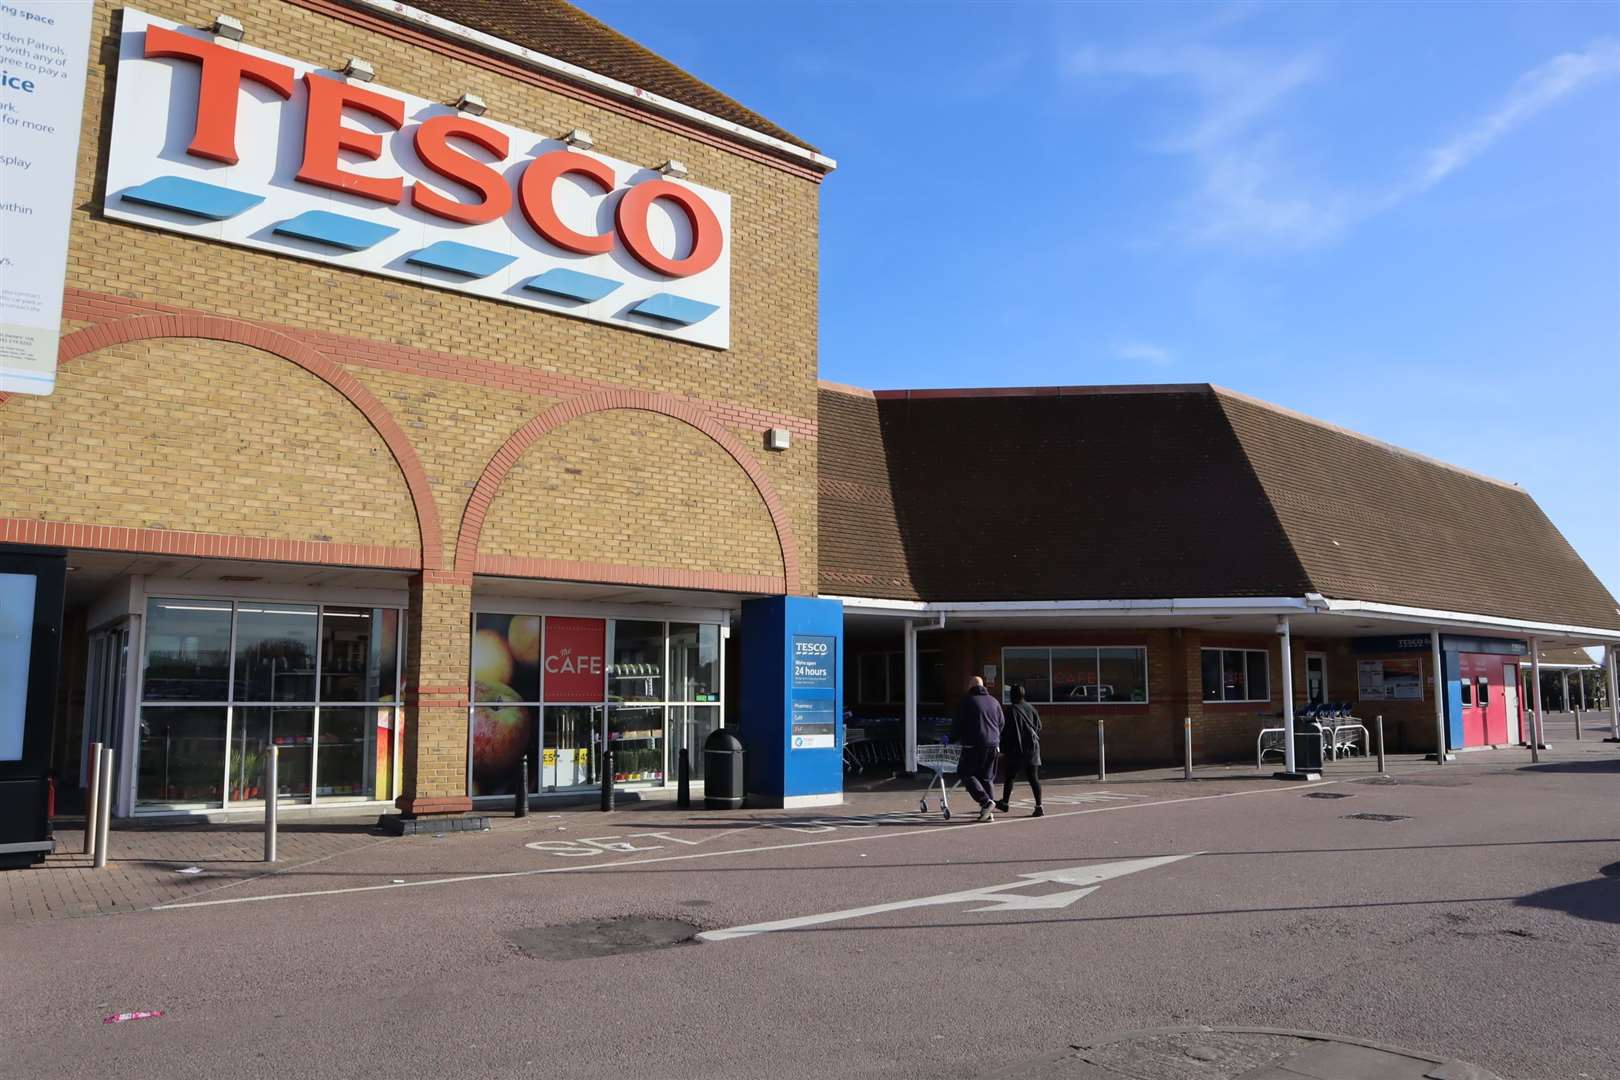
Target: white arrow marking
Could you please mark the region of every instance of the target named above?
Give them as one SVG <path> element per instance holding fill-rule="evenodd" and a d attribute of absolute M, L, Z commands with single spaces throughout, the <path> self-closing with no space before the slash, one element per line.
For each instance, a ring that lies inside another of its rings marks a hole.
<path fill-rule="evenodd" d="M 1020 875 L 1019 880 L 1003 884 L 816 915 L 798 917 L 706 932 L 696 935 L 700 941 L 717 942 L 765 933 L 797 929 L 913 908 L 964 903 L 987 902 L 985 906 L 969 909 L 972 912 L 1047 909 L 1064 908 L 1094 891 L 1100 882 L 1177 862 L 1201 853 L 1195 853 L 1138 859 L 1065 868 Z M 1004 895 L 1035 883 L 1049 883 L 1086 886 L 1078 889 L 1046 895 Z"/>

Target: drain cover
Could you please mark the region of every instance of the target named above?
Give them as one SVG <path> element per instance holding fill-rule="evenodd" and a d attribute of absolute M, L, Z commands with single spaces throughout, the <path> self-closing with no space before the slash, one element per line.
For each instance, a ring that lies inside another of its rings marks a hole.
<path fill-rule="evenodd" d="M 1302 796 L 1306 798 L 1330 800 L 1344 799 L 1353 797 L 1353 795 L 1348 793 L 1326 792 L 1312 792 Z"/>
<path fill-rule="evenodd" d="M 1365 812 L 1345 816 L 1345 820 L 1361 820 L 1379 822 L 1391 822 L 1410 819 L 1410 815 L 1398 815 Z"/>
<path fill-rule="evenodd" d="M 546 960 L 572 960 L 653 950 L 690 944 L 702 928 L 682 920 L 656 917 L 627 917 L 617 919 L 584 921 L 508 931 L 502 935 L 526 956 Z"/>

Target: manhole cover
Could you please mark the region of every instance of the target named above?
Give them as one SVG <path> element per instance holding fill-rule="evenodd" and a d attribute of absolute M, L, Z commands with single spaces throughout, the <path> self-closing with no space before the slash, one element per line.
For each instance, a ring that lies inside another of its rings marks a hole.
<path fill-rule="evenodd" d="M 627 917 L 617 919 L 584 921 L 508 931 L 502 935 L 524 955 L 542 960 L 572 960 L 653 950 L 690 944 L 702 928 L 683 920 L 652 917 Z"/>
<path fill-rule="evenodd" d="M 1399 815 L 1364 812 L 1345 816 L 1345 820 L 1361 820 L 1379 822 L 1391 822 L 1410 819 L 1409 815 Z"/>
<path fill-rule="evenodd" d="M 1306 798 L 1330 800 L 1344 799 L 1353 797 L 1353 795 L 1348 793 L 1312 792 L 1302 796 Z"/>

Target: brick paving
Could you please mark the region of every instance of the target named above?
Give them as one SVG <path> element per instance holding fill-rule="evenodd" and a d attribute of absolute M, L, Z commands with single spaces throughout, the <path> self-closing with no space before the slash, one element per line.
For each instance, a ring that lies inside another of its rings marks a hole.
<path fill-rule="evenodd" d="M 81 854 L 84 834 L 80 822 L 57 824 L 55 853 L 37 868 L 0 872 L 0 925 L 69 917 L 129 912 L 222 889 L 391 841 L 376 829 L 374 815 L 364 819 L 323 819 L 282 824 L 278 834 L 278 861 L 273 866 L 263 862 L 263 827 L 249 823 L 214 825 L 114 823 L 109 836 L 109 858 L 106 868 L 94 869 L 89 855 Z M 204 873 L 188 876 L 177 871 L 194 865 Z"/>

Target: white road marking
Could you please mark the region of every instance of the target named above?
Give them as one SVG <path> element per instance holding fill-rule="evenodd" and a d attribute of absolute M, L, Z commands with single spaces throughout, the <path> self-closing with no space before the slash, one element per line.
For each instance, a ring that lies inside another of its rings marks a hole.
<path fill-rule="evenodd" d="M 731 856 L 742 856 L 789 849 L 859 842 L 867 843 L 913 836 L 950 836 L 966 829 L 983 828 L 1003 829 L 1026 824 L 1047 823 L 1061 818 L 1249 796 L 1290 793 L 1354 781 L 1358 777 L 1161 800 L 1111 804 L 1045 814 L 1043 818 L 1004 818 L 994 823 L 934 824 L 919 828 L 883 833 L 871 833 L 770 845 L 578 865 L 569 865 L 512 871 L 462 875 L 405 882 L 401 884 L 379 884 L 155 905 L 151 910 L 160 911 L 362 893 L 451 884 L 614 869 L 659 863 Z"/>
<path fill-rule="evenodd" d="M 1199 853 L 1145 858 L 1065 868 L 1020 875 L 1019 880 L 1002 884 L 815 915 L 796 917 L 701 933 L 697 937 L 704 942 L 718 942 L 766 933 L 792 930 L 914 908 L 989 901 L 985 906 L 972 908 L 969 912 L 990 912 L 1064 908 L 1095 891 L 1101 882 L 1180 861 Z M 1051 894 L 1031 896 L 1009 895 L 1010 891 L 1027 887 L 1031 884 L 1052 882 L 1086 886 L 1073 890 Z"/>

